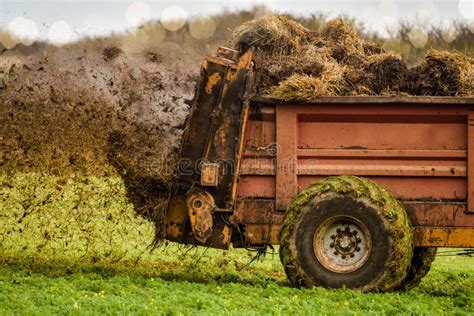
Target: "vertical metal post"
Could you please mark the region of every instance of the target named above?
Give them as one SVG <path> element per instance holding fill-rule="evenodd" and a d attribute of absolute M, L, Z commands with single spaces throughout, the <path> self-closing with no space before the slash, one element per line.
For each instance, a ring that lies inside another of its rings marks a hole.
<path fill-rule="evenodd" d="M 468 115 L 468 119 L 467 126 L 468 130 L 467 153 L 467 204 L 466 213 L 474 213 L 474 111 L 470 111 Z"/>
<path fill-rule="evenodd" d="M 276 210 L 286 210 L 288 205 L 298 192 L 297 171 L 297 132 L 298 134 L 297 113 L 292 108 L 291 110 L 292 105 L 276 105 L 276 140 L 277 144 L 276 165 L 276 189 L 275 206 Z"/>

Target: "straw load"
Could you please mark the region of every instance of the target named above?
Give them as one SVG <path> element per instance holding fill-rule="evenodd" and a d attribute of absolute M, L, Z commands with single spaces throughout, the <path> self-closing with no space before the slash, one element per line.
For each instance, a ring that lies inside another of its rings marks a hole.
<path fill-rule="evenodd" d="M 320 96 L 371 95 L 403 95 L 468 96 L 473 95 L 474 58 L 453 52 L 430 51 L 423 62 L 419 66 L 409 69 L 399 54 L 389 52 L 375 43 L 358 35 L 354 29 L 339 18 L 328 22 L 317 32 L 312 32 L 287 17 L 275 15 L 267 15 L 244 24 L 235 30 L 230 41 L 233 48 L 243 51 L 254 45 L 263 55 L 261 80 L 257 90 L 258 94 L 278 100 L 308 102 Z"/>

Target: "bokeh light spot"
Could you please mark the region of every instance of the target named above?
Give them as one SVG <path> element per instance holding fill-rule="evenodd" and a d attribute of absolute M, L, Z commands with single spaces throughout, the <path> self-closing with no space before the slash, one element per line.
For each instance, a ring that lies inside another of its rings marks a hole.
<path fill-rule="evenodd" d="M 122 47 L 124 51 L 132 53 L 137 53 L 142 51 L 146 49 L 149 42 L 149 36 L 146 31 L 141 28 L 137 28 L 128 32 L 122 39 Z"/>
<path fill-rule="evenodd" d="M 162 25 L 158 22 L 149 22 L 142 26 L 141 29 L 147 34 L 149 43 L 148 42 L 148 47 L 157 47 L 161 45 L 164 41 L 166 37 L 166 31 Z"/>
<path fill-rule="evenodd" d="M 22 45 L 28 46 L 32 45 L 37 39 L 38 35 L 38 28 L 36 24 L 33 20 L 21 17 L 17 17 L 8 24 L 7 29 L 9 33 L 11 38 L 14 42 L 24 44 Z"/>
<path fill-rule="evenodd" d="M 212 17 L 203 15 L 199 15 L 192 18 L 189 24 L 189 29 L 191 36 L 197 39 L 202 40 L 207 39 L 213 36 L 216 30 L 216 23 Z"/>
<path fill-rule="evenodd" d="M 56 46 L 62 46 L 67 44 L 73 41 L 74 36 L 72 31 L 71 28 L 67 22 L 63 21 L 56 21 L 50 28 L 48 36 L 49 42 Z"/>
<path fill-rule="evenodd" d="M 126 13 L 126 17 L 127 23 L 131 26 L 138 26 L 150 20 L 152 16 L 152 12 L 151 8 L 147 2 L 141 0 L 137 0 L 130 4 L 127 9 Z"/>
<path fill-rule="evenodd" d="M 161 18 L 161 22 L 164 28 L 170 31 L 176 31 L 183 27 L 186 23 L 187 15 L 184 9 L 178 6 L 170 6 L 166 8 L 162 11 Z"/>
<path fill-rule="evenodd" d="M 9 49 L 13 49 L 17 44 L 14 40 L 10 35 L 9 31 L 5 28 L 0 31 L 0 41 L 3 47 L 9 50 Z"/>
<path fill-rule="evenodd" d="M 444 41 L 448 43 L 450 43 L 454 41 L 459 35 L 459 31 L 457 27 L 451 22 L 444 22 L 441 26 L 441 35 Z"/>
<path fill-rule="evenodd" d="M 166 37 L 166 31 L 163 27 L 159 22 L 149 22 L 138 28 L 132 30 L 126 33 L 122 40 L 122 49 L 127 52 L 132 53 L 138 53 L 147 50 L 147 49 L 159 47 L 164 41 Z"/>
<path fill-rule="evenodd" d="M 408 34 L 409 39 L 411 43 L 414 47 L 419 49 L 425 47 L 428 42 L 428 34 L 423 27 L 417 25 L 413 27 L 412 28 Z"/>

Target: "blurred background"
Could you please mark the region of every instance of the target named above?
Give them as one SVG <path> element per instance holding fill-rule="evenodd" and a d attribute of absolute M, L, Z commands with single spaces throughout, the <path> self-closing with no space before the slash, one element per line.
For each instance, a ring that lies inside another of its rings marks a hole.
<path fill-rule="evenodd" d="M 474 0 L 418 0 L 414 1 L 402 0 L 372 0 L 350 1 L 345 0 L 293 1 L 286 0 L 278 1 L 267 0 L 263 1 L 244 0 L 238 1 L 192 0 L 137 0 L 133 1 L 119 0 L 92 1 L 88 0 L 45 1 L 35 0 L 0 0 L 0 26 L 2 30 L 0 38 L 2 50 L 39 45 L 48 42 L 57 46 L 65 45 L 87 38 L 122 36 L 129 33 L 134 45 L 141 41 L 153 41 L 154 45 L 174 43 L 187 54 L 201 56 L 219 45 L 224 44 L 235 27 L 248 20 L 269 12 L 273 12 L 290 15 L 307 27 L 314 30 L 318 29 L 322 22 L 341 15 L 352 24 L 364 35 L 383 45 L 388 49 L 401 53 L 408 63 L 415 63 L 429 48 L 452 49 L 471 54 L 474 50 Z M 145 33 L 140 32 L 140 27 L 147 23 L 153 23 L 152 30 L 148 29 Z"/>

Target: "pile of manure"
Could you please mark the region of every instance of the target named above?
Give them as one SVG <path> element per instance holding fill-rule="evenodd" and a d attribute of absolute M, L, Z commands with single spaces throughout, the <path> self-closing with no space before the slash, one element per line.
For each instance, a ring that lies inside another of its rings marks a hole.
<path fill-rule="evenodd" d="M 460 53 L 441 51 L 430 49 L 422 63 L 408 71 L 408 76 L 410 84 L 410 89 L 412 93 L 416 95 L 453 96 L 470 96 L 474 95 L 474 58 L 468 56 Z"/>
<path fill-rule="evenodd" d="M 410 69 L 399 54 L 388 52 L 377 44 L 358 35 L 355 29 L 339 18 L 329 21 L 317 32 L 313 32 L 287 17 L 275 15 L 267 15 L 246 23 L 236 29 L 230 40 L 230 45 L 242 52 L 252 46 L 256 47 L 263 56 L 261 68 L 261 80 L 257 89 L 257 94 L 278 100 L 308 102 L 321 96 L 370 95 L 392 95 L 469 96 L 474 94 L 473 86 L 474 58 L 454 52 L 430 51 L 419 66 Z"/>

